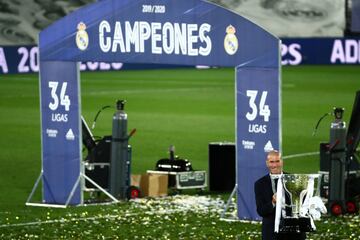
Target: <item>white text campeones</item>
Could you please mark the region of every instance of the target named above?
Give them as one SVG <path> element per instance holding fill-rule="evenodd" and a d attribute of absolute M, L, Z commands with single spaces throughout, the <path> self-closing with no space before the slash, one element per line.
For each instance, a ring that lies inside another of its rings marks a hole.
<path fill-rule="evenodd" d="M 104 19 L 99 25 L 99 43 L 101 51 L 106 52 L 112 52 L 131 53 L 129 52 L 143 53 L 149 49 L 145 49 L 146 42 L 150 40 L 151 53 L 156 54 L 173 54 L 193 56 L 207 56 L 210 54 L 212 47 L 212 42 L 209 33 L 211 30 L 211 25 L 206 23 L 200 24 L 175 23 L 165 22 L 166 23 L 155 22 L 135 21 L 132 25 L 128 20 L 123 23 L 116 21 L 113 27 L 109 22 Z"/>

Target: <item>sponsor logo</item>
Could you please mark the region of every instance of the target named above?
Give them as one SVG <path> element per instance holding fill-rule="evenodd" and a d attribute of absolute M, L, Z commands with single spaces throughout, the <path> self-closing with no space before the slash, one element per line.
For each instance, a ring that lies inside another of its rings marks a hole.
<path fill-rule="evenodd" d="M 274 150 L 274 149 L 270 140 L 265 144 L 264 149 L 265 152 L 269 152 L 273 150 Z"/>
<path fill-rule="evenodd" d="M 256 142 L 252 141 L 242 140 L 242 144 L 245 150 L 246 149 L 250 150 L 254 149 L 255 143 Z"/>
<path fill-rule="evenodd" d="M 77 26 L 78 32 L 77 30 L 76 37 L 76 44 L 79 49 L 83 51 L 87 49 L 89 42 L 89 38 L 87 32 L 85 31 L 86 27 L 86 25 L 82 22 L 80 22 Z"/>
<path fill-rule="evenodd" d="M 229 25 L 226 29 L 226 33 L 227 33 L 224 40 L 224 46 L 226 53 L 230 54 L 228 55 L 233 55 L 237 52 L 238 48 L 238 40 L 235 34 L 236 30 L 232 25 Z"/>
<path fill-rule="evenodd" d="M 58 131 L 59 130 L 51 129 L 46 129 L 46 135 L 47 133 L 48 137 L 55 138 L 57 137 Z"/>
<path fill-rule="evenodd" d="M 330 58 L 331 63 L 354 64 L 360 63 L 360 40 L 352 39 L 341 40 L 337 39 L 338 40 L 334 40 L 334 41 L 331 54 L 331 60 Z"/>
<path fill-rule="evenodd" d="M 71 128 L 70 128 L 66 134 L 66 139 L 69 140 L 74 140 L 75 138 L 75 136 Z"/>

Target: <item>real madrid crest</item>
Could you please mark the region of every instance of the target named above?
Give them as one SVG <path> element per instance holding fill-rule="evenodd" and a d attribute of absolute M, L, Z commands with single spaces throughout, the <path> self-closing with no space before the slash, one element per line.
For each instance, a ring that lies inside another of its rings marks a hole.
<path fill-rule="evenodd" d="M 236 30 L 232 25 L 229 25 L 226 29 L 226 33 L 227 33 L 224 40 L 224 46 L 225 50 L 229 55 L 233 55 L 237 52 L 238 48 L 238 40 L 235 34 Z"/>
<path fill-rule="evenodd" d="M 80 22 L 77 26 L 78 32 L 77 30 L 76 37 L 76 44 L 79 49 L 83 51 L 87 49 L 89 42 L 89 38 L 87 32 L 85 31 L 86 29 L 86 25 L 82 22 Z"/>

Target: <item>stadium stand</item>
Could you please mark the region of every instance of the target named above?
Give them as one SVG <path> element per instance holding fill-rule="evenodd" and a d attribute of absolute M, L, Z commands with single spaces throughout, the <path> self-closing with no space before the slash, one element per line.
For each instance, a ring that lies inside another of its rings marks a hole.
<path fill-rule="evenodd" d="M 215 2 L 228 8 L 253 21 L 257 24 L 263 27 L 269 31 L 280 37 L 339 37 L 343 36 L 345 25 L 345 0 L 325 0 L 321 1 L 305 0 L 220 0 L 212 0 Z"/>
<path fill-rule="evenodd" d="M 248 18 L 278 36 L 283 37 L 342 37 L 345 33 L 351 36 L 351 15 L 351 8 L 357 0 L 325 0 L 321 1 L 303 0 L 209 0 L 215 3 L 233 10 L 243 16 Z M 97 1 L 95 0 L 29 0 L 25 1 L 15 0 L 0 0 L 0 46 L 8 45 L 37 44 L 38 37 L 38 33 L 54 21 L 85 5 Z"/>
<path fill-rule="evenodd" d="M 38 37 L 38 33 L 54 21 L 64 16 L 87 3 L 93 2 L 96 0 L 72 0 L 68 1 L 52 0 L 29 0 L 25 1 L 15 0 L 0 0 L 0 46 L 9 45 L 32 44 L 37 44 Z"/>

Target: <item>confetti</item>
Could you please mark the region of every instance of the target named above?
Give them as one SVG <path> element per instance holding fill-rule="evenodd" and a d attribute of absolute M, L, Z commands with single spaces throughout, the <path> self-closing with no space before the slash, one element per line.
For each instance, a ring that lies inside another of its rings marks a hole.
<path fill-rule="evenodd" d="M 140 198 L 112 205 L 103 205 L 51 210 L 44 211 L 38 208 L 28 208 L 26 212 L 17 212 L 16 215 L 9 212 L 4 213 L 0 221 L 0 239 L 158 239 L 162 240 L 171 239 L 261 239 L 261 225 L 237 221 L 221 221 L 220 216 L 225 207 L 224 196 L 175 195 L 161 198 Z M 345 215 L 337 217 L 326 216 L 316 222 L 317 232 L 307 233 L 307 239 L 353 239 L 360 240 L 360 231 L 359 227 L 360 219 L 358 215 Z M 236 216 L 236 202 L 233 198 L 227 212 L 230 217 Z"/>

